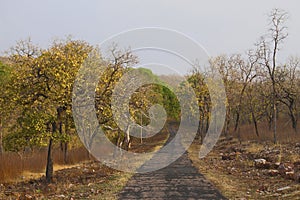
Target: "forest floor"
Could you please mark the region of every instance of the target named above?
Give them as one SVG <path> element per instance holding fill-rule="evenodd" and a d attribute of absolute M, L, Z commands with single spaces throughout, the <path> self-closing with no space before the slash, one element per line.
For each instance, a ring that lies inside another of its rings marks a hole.
<path fill-rule="evenodd" d="M 54 173 L 53 182 L 49 184 L 45 184 L 45 177 L 43 176 L 39 178 L 33 178 L 29 180 L 20 182 L 14 182 L 4 183 L 0 185 L 0 199 L 66 199 L 93 199 L 96 197 L 101 196 L 105 199 L 114 199 L 114 195 L 122 188 L 131 175 L 128 173 L 119 172 L 94 161 L 88 161 L 80 164 L 75 167 L 67 168 L 59 170 Z"/>
<path fill-rule="evenodd" d="M 0 200 L 19 199 L 31 200 L 38 199 L 77 199 L 116 199 L 119 192 L 125 185 L 132 175 L 133 174 L 118 171 L 110 168 L 97 161 L 91 160 L 68 166 L 57 166 L 54 174 L 52 183 L 48 184 L 45 181 L 45 177 L 43 173 L 25 172 L 23 174 L 23 180 L 18 179 L 3 183 L 0 183 Z M 154 151 L 161 147 L 166 141 L 168 137 L 168 133 L 163 133 L 155 136 L 150 139 L 145 139 L 141 145 L 139 138 L 134 138 L 131 151 L 137 153 Z"/>
<path fill-rule="evenodd" d="M 204 159 L 199 159 L 199 151 L 200 147 L 199 142 L 195 141 L 189 150 L 189 156 L 192 160 L 194 165 L 198 168 L 200 172 L 218 188 L 224 196 L 230 199 L 300 199 L 300 189 L 299 176 L 297 182 L 295 179 L 295 173 L 299 173 L 300 147 L 300 143 L 292 143 L 277 145 L 271 143 L 265 142 L 250 141 L 241 143 L 237 140 L 232 138 L 228 139 L 222 138 L 217 144 L 211 152 Z"/>
<path fill-rule="evenodd" d="M 292 143 L 277 145 L 266 142 L 260 142 L 252 141 L 239 143 L 236 139 L 229 139 L 221 138 L 211 152 L 204 159 L 199 159 L 198 155 L 200 146 L 198 141 L 194 142 L 189 149 L 189 154 L 194 166 L 228 199 L 300 199 L 300 184 L 294 180 L 294 175 L 296 171 L 296 165 L 300 159 L 300 147 L 299 143 Z M 40 173 L 25 172 L 23 180 L 16 180 L 0 184 L 0 199 L 75 199 L 116 199 L 133 174 L 114 170 L 98 162 L 91 160 L 69 166 L 60 166 L 55 170 L 52 184 L 46 184 L 44 175 Z M 135 140 L 131 150 L 136 153 L 153 151 L 163 145 L 168 137 L 168 134 L 161 134 L 149 140 L 144 140 L 142 145 L 137 137 Z"/>

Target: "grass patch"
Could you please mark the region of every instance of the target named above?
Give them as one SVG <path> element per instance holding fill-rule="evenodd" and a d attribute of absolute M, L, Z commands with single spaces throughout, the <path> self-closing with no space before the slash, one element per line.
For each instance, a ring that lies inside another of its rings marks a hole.
<path fill-rule="evenodd" d="M 100 199 L 110 200 L 114 200 L 118 198 L 117 194 L 124 188 L 127 182 L 132 176 L 134 174 L 130 173 L 118 172 L 119 173 L 115 173 L 113 176 L 109 177 L 109 181 L 108 182 L 101 185 L 99 185 L 102 191 L 102 193 L 99 198 Z"/>
<path fill-rule="evenodd" d="M 211 161 L 211 164 L 207 163 L 205 159 L 199 159 L 199 155 L 200 145 L 194 142 L 190 147 L 188 150 L 190 160 L 191 159 L 193 163 L 193 164 L 199 171 L 202 174 L 216 186 L 225 197 L 230 199 L 234 199 L 238 197 L 244 196 L 245 192 L 245 191 L 241 190 L 241 188 L 249 188 L 249 186 L 246 182 L 245 184 L 239 182 L 234 178 L 236 177 L 230 176 L 231 175 L 221 173 L 218 169 L 218 167 L 214 161 L 215 160 L 220 156 L 213 152 L 210 152 L 208 156 Z M 246 191 L 246 193 L 248 192 L 250 191 Z"/>

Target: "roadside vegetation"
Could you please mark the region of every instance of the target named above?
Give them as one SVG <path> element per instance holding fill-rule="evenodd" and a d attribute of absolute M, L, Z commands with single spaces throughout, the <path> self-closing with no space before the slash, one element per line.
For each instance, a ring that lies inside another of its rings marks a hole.
<path fill-rule="evenodd" d="M 136 90 L 129 101 L 129 111 L 131 116 L 120 116 L 121 120 L 126 121 L 131 117 L 140 127 L 150 123 L 149 108 L 155 104 L 160 104 L 166 109 L 167 123 L 178 122 L 182 116 L 178 99 L 160 78 L 177 81 L 183 77 L 173 76 L 157 76 L 147 69 L 134 69 L 139 59 L 128 49 L 121 49 L 114 44 L 109 51 L 110 57 L 104 58 L 99 49 L 84 41 L 67 39 L 53 41 L 49 48 L 43 49 L 33 43 L 30 39 L 17 42 L 8 52 L 6 56 L 0 59 L 0 180 L 3 191 L 8 191 L 0 197 L 25 195 L 25 191 L 19 192 L 21 186 L 28 185 L 30 196 L 54 198 L 85 198 L 109 194 L 113 199 L 131 175 L 110 169 L 96 162 L 84 147 L 92 148 L 95 132 L 89 131 L 86 140 L 81 142 L 78 137 L 73 119 L 72 100 L 72 93 L 76 76 L 80 68 L 91 54 L 97 57 L 98 64 L 105 67 L 95 89 L 95 105 L 98 122 L 109 140 L 119 148 L 137 153 L 152 151 L 162 146 L 169 136 L 166 127 L 156 136 L 146 139 L 131 136 L 129 123 L 122 131 L 115 121 L 111 106 L 113 91 L 123 75 L 130 71 L 135 71 L 159 83 L 145 85 Z M 300 58 L 290 57 L 283 60 L 280 52 L 288 35 L 287 27 L 288 13 L 282 10 L 276 9 L 269 14 L 267 31 L 246 54 L 222 55 L 210 58 L 210 69 L 206 72 L 200 71 L 201 66 L 195 65 L 192 72 L 185 76 L 187 82 L 180 85 L 189 84 L 193 87 L 198 101 L 199 115 L 197 138 L 190 150 L 190 156 L 196 166 L 226 195 L 231 198 L 271 198 L 283 197 L 292 199 L 298 196 L 300 173 L 297 168 L 300 164 L 299 149 L 300 137 L 298 120 L 300 115 Z M 226 117 L 221 140 L 210 154 L 201 161 L 196 154 L 206 135 L 211 119 L 211 102 L 207 82 L 207 74 L 220 73 L 226 92 Z M 40 172 L 44 171 L 44 175 L 29 180 L 20 178 L 29 172 Z M 54 172 L 58 165 L 71 168 Z M 76 95 L 86 95 L 85 90 Z M 49 185 L 49 191 L 42 185 Z M 81 77 L 80 81 L 84 81 L 86 77 Z M 177 93 L 183 88 L 179 87 Z"/>
<path fill-rule="evenodd" d="M 200 125 L 199 134 L 199 140 L 194 142 L 189 149 L 189 154 L 195 166 L 229 199 L 298 199 L 300 195 L 299 190 L 300 174 L 299 170 L 300 162 L 300 136 L 298 128 L 298 123 L 300 103 L 299 99 L 300 73 L 299 57 L 290 57 L 284 62 L 280 52 L 288 35 L 287 25 L 288 15 L 284 10 L 275 9 L 270 14 L 268 20 L 268 30 L 246 54 L 221 55 L 211 59 L 211 70 L 217 70 L 221 75 L 225 85 L 227 100 L 226 119 L 222 137 L 212 151 L 204 159 L 199 159 L 199 150 L 205 133 L 205 125 L 203 132 Z M 210 98 L 204 83 L 201 88 L 203 76 L 200 72 L 192 74 L 202 78 L 193 77 L 192 83 L 200 88 L 199 99 Z M 205 116 L 200 120 L 200 124 L 206 124 L 209 120 L 209 106 L 206 106 L 205 101 L 199 101 L 200 112 Z"/>

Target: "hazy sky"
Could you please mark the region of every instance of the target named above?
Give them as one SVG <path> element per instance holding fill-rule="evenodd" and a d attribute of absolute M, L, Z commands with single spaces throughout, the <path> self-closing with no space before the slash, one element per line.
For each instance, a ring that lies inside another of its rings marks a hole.
<path fill-rule="evenodd" d="M 234 0 L 219 1 L 213 0 L 208 1 L 192 0 L 106 0 L 28 0 L 24 1 L 20 0 L 0 0 L 0 51 L 2 52 L 15 44 L 17 40 L 24 39 L 30 36 L 34 42 L 46 48 L 55 37 L 62 38 L 67 35 L 71 34 L 74 38 L 85 40 L 92 44 L 97 44 L 114 34 L 128 29 L 146 27 L 163 27 L 176 30 L 186 34 L 204 46 L 209 53 L 213 56 L 223 53 L 242 53 L 253 46 L 254 42 L 267 31 L 267 15 L 274 8 L 280 8 L 286 10 L 290 16 L 288 24 L 289 30 L 289 36 L 282 50 L 284 57 L 291 54 L 300 56 L 300 14 L 299 10 L 300 6 L 300 2 L 296 0 L 288 0 L 284 1 L 274 0 L 254 0 L 250 1 Z"/>

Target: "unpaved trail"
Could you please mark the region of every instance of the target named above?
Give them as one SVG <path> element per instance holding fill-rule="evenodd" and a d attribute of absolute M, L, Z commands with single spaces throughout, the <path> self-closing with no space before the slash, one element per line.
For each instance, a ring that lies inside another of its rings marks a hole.
<path fill-rule="evenodd" d="M 186 153 L 176 161 L 170 165 L 160 170 L 153 172 L 141 174 L 137 174 L 132 177 L 124 188 L 119 195 L 119 199 L 225 199 L 213 185 L 208 181 L 205 178 L 202 174 L 200 174 L 196 168 L 192 166 L 190 159 L 188 157 L 187 153 Z"/>
<path fill-rule="evenodd" d="M 191 161 L 188 156 L 186 151 L 181 157 L 174 162 L 168 166 L 160 170 L 146 173 L 135 174 L 127 183 L 123 190 L 119 193 L 118 198 L 121 199 L 226 199 L 201 173 L 193 166 Z M 159 162 L 165 160 L 164 155 L 160 154 L 155 154 L 153 158 L 140 167 L 145 169 L 150 162 Z M 173 148 L 174 150 L 174 156 L 178 148 L 182 148 L 181 144 L 175 143 Z"/>

